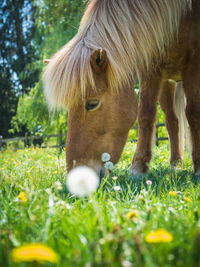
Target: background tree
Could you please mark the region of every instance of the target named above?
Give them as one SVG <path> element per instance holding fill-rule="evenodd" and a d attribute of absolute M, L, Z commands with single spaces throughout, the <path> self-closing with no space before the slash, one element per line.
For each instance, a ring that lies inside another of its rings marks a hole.
<path fill-rule="evenodd" d="M 0 32 L 1 30 L 0 45 L 1 48 L 0 53 L 0 92 L 1 100 L 0 115 L 1 113 L 0 122 L 0 134 L 5 137 L 10 135 L 8 130 L 10 129 L 12 116 L 16 113 L 17 103 L 19 96 L 23 94 L 28 93 L 38 79 L 39 71 L 32 62 L 38 60 L 37 48 L 35 45 L 34 39 L 36 27 L 35 22 L 36 7 L 32 0 L 21 0 L 17 1 L 13 0 L 0 0 Z"/>
<path fill-rule="evenodd" d="M 44 67 L 43 59 L 51 57 L 55 52 L 69 41 L 76 33 L 78 29 L 80 20 L 86 5 L 86 1 L 80 0 L 75 1 L 69 0 L 62 0 L 58 1 L 50 0 L 41 0 L 36 10 L 36 19 L 37 25 L 35 37 L 35 41 L 40 59 L 37 65 L 41 74 Z M 59 130 L 66 131 L 67 127 L 67 113 L 63 111 L 55 114 L 54 116 L 50 115 L 47 108 L 46 102 L 43 95 L 43 88 L 41 80 L 31 89 L 31 91 L 21 96 L 18 103 L 17 113 L 13 120 L 13 126 L 16 131 L 23 125 L 27 126 L 28 131 L 33 134 L 37 132 L 44 134 L 57 132 Z"/>

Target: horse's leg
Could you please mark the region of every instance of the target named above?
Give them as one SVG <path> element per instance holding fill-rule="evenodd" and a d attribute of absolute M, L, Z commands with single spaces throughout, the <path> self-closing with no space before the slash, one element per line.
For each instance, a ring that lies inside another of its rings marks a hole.
<path fill-rule="evenodd" d="M 152 142 L 153 135 L 156 118 L 156 113 L 157 109 L 156 104 L 158 97 L 161 79 L 160 77 L 160 73 L 152 73 L 154 74 L 147 77 L 140 77 L 140 96 L 138 114 L 138 142 L 136 152 L 133 159 L 131 173 L 139 177 L 144 174 L 148 171 L 148 164 L 151 158 Z"/>
<path fill-rule="evenodd" d="M 192 153 L 194 168 L 194 170 L 197 176 L 200 176 L 200 64 L 198 55 L 196 55 L 193 59 L 192 64 L 190 64 L 188 69 L 186 69 L 183 73 L 183 85 L 186 97 L 187 103 L 186 110 L 186 114 L 190 128 L 191 133 L 192 147 Z"/>
<path fill-rule="evenodd" d="M 175 98 L 176 82 L 171 80 L 166 80 L 168 81 L 163 82 L 161 86 L 159 97 L 159 101 L 161 108 L 163 111 L 165 115 L 165 119 L 166 125 L 168 132 L 170 141 L 171 157 L 170 161 L 172 167 L 175 167 L 178 163 L 182 161 L 181 158 L 180 148 L 179 143 L 179 130 L 178 119 L 175 112 Z"/>

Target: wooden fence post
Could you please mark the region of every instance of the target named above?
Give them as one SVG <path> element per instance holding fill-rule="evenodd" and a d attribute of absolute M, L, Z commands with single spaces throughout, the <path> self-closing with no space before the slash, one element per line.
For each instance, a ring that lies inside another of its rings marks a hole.
<path fill-rule="evenodd" d="M 159 146 L 159 142 L 158 133 L 158 127 L 161 127 L 156 125 L 156 146 Z"/>
<path fill-rule="evenodd" d="M 59 146 L 62 147 L 62 130 L 59 130 Z"/>
<path fill-rule="evenodd" d="M 0 150 L 1 152 L 3 146 L 3 142 L 2 139 L 3 141 L 3 136 L 0 136 Z"/>
<path fill-rule="evenodd" d="M 59 135 L 58 133 L 59 141 L 59 153 L 63 152 L 62 151 L 62 130 L 59 130 Z"/>
<path fill-rule="evenodd" d="M 28 143 L 28 132 L 26 132 L 25 135 L 25 143 L 24 141 L 25 145 L 25 149 L 27 147 Z"/>

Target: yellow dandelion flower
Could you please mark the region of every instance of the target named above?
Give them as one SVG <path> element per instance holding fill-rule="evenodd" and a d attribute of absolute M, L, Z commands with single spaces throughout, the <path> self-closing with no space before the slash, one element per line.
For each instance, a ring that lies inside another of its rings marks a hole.
<path fill-rule="evenodd" d="M 11 251 L 11 259 L 15 262 L 30 262 L 34 261 L 41 262 L 45 262 L 47 261 L 53 263 L 58 263 L 59 259 L 59 256 L 49 247 L 43 244 L 39 243 L 34 243 L 32 244 L 27 244 L 20 247 L 16 248 Z"/>
<path fill-rule="evenodd" d="M 145 239 L 147 243 L 164 243 L 171 242 L 173 239 L 173 237 L 167 230 L 163 229 L 159 229 L 155 230 L 151 232 L 147 235 Z"/>
<path fill-rule="evenodd" d="M 127 214 L 127 218 L 129 219 L 138 218 L 139 216 L 139 212 L 136 210 L 131 210 L 133 211 L 129 211 Z"/>
<path fill-rule="evenodd" d="M 115 176 L 111 178 L 114 180 L 117 180 L 118 178 L 119 177 Z"/>
<path fill-rule="evenodd" d="M 191 199 L 187 197 L 186 197 L 183 199 L 187 202 L 191 202 Z"/>
<path fill-rule="evenodd" d="M 21 202 L 27 202 L 27 198 L 25 192 L 20 192 L 19 196 L 18 194 L 18 198 L 19 198 Z"/>
<path fill-rule="evenodd" d="M 177 197 L 177 193 L 174 191 L 170 191 L 169 194 L 170 195 L 175 197 L 176 195 Z"/>

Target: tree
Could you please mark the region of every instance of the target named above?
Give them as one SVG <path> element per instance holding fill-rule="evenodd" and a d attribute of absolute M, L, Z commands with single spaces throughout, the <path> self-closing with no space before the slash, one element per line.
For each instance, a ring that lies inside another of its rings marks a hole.
<path fill-rule="evenodd" d="M 76 33 L 78 29 L 80 20 L 84 10 L 86 2 L 82 0 L 73 1 L 71 0 L 62 0 L 58 1 L 50 0 L 41 0 L 37 6 L 36 15 L 37 27 L 36 29 L 35 42 L 37 46 L 40 59 L 38 66 L 41 74 L 44 66 L 43 59 L 51 57 L 54 53 L 72 38 Z M 45 133 L 56 132 L 59 130 L 67 130 L 67 116 L 66 112 L 57 113 L 53 116 L 49 114 L 43 94 L 43 89 L 41 79 L 40 82 L 35 84 L 35 85 L 28 94 L 21 95 L 18 105 L 17 114 L 13 121 L 14 128 L 18 129 L 20 125 L 26 125 L 29 132 L 34 133 L 39 131 L 44 134 Z"/>
<path fill-rule="evenodd" d="M 10 77 L 10 72 L 8 68 L 2 68 L 2 66 L 0 66 L 0 97 L 1 101 L 0 110 L 0 135 L 6 137 L 4 136 L 8 136 L 8 130 L 11 126 L 10 123 L 13 115 L 15 114 L 16 110 L 17 101 L 13 83 Z M 5 88 L 7 90 L 2 90 Z"/>
<path fill-rule="evenodd" d="M 28 93 L 38 79 L 39 72 L 36 64 L 34 65 L 31 63 L 38 60 L 37 48 L 35 47 L 34 40 L 35 30 L 36 28 L 34 19 L 36 10 L 36 7 L 31 0 L 21 0 L 17 1 L 13 0 L 0 0 L 0 29 L 1 33 L 0 44 L 1 49 L 0 52 L 0 88 L 1 104 L 0 110 L 1 114 L 0 119 L 0 135 L 9 136 L 8 130 L 10 129 L 12 116 L 16 113 L 17 103 L 20 94 Z"/>

